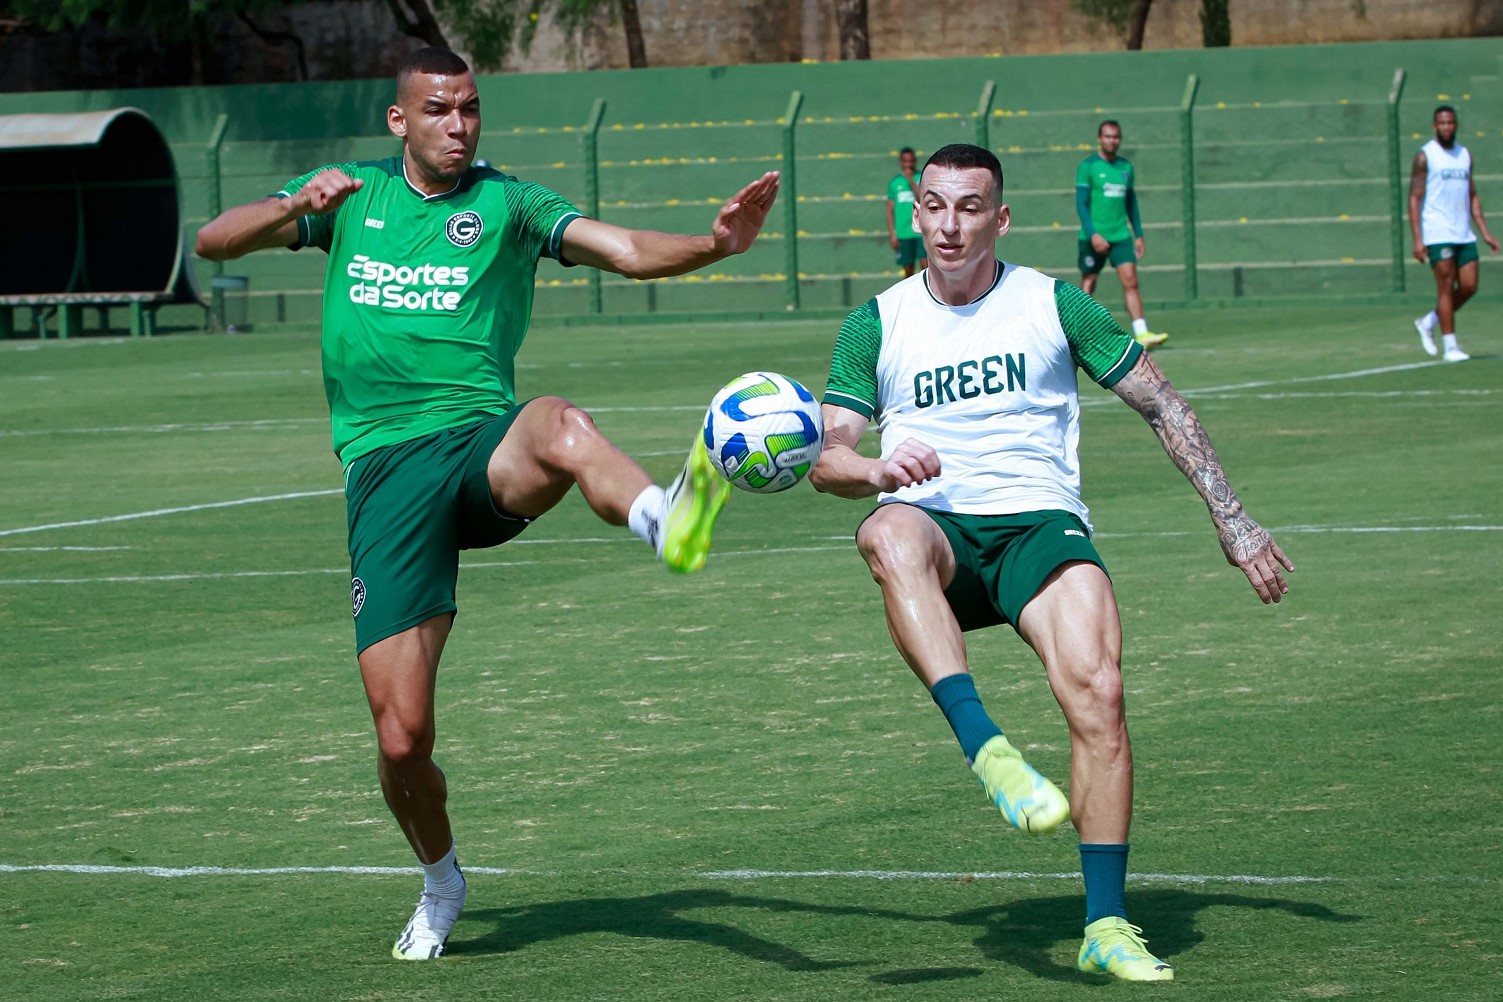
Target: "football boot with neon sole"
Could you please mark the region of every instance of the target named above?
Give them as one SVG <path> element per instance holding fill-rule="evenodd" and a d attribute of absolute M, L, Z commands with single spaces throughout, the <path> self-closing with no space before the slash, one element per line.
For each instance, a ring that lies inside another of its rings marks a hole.
<path fill-rule="evenodd" d="M 1051 832 L 1069 817 L 1069 802 L 1058 787 L 1026 763 L 1019 752 L 1002 735 L 990 739 L 978 752 L 972 766 L 990 800 L 1013 826 L 1029 834 L 1045 834 Z"/>
<path fill-rule="evenodd" d="M 1169 335 L 1165 333 L 1151 332 L 1146 331 L 1132 335 L 1135 341 L 1146 350 L 1151 351 L 1161 346 L 1169 339 Z"/>
<path fill-rule="evenodd" d="M 702 439 L 696 437 L 683 469 L 667 491 L 662 539 L 661 558 L 668 569 L 685 574 L 697 572 L 703 568 L 709 552 L 714 525 L 732 490 L 731 484 L 722 477 L 712 464 Z"/>
<path fill-rule="evenodd" d="M 1150 954 L 1141 935 L 1142 929 L 1132 925 L 1124 918 L 1113 916 L 1100 919 L 1085 927 L 1083 940 L 1077 959 L 1077 969 L 1087 973 L 1106 973 L 1126 981 L 1168 981 L 1174 978 L 1173 966 Z"/>

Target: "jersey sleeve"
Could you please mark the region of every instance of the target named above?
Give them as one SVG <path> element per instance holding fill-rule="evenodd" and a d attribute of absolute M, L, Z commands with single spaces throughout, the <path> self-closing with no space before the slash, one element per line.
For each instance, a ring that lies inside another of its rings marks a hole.
<path fill-rule="evenodd" d="M 1083 236 L 1088 237 L 1096 231 L 1090 213 L 1091 189 L 1091 175 L 1088 169 L 1089 159 L 1081 161 L 1077 169 L 1075 194 L 1076 210 L 1082 225 Z"/>
<path fill-rule="evenodd" d="M 850 313 L 838 334 L 831 363 L 830 374 L 822 400 L 826 403 L 856 411 L 869 419 L 878 408 L 876 370 L 880 350 L 882 331 L 877 301 L 874 297 Z"/>
<path fill-rule="evenodd" d="M 298 241 L 290 248 L 295 250 L 310 246 L 316 246 L 327 252 L 332 244 L 338 208 L 332 211 L 319 214 L 302 216 L 297 219 Z M 351 162 L 321 166 L 286 183 L 273 197 L 290 198 L 304 187 L 315 175 L 334 168 L 354 177 L 355 164 Z"/>
<path fill-rule="evenodd" d="M 546 256 L 568 266 L 569 262 L 562 257 L 562 240 L 564 231 L 570 222 L 584 215 L 564 197 L 538 183 L 509 181 L 506 186 L 505 193 L 514 234 L 532 259 Z"/>
<path fill-rule="evenodd" d="M 1143 237 L 1143 231 L 1135 185 L 1136 170 L 1129 170 L 1127 177 L 1127 189 L 1125 197 L 1125 204 L 1130 225 L 1134 236 Z"/>
<path fill-rule="evenodd" d="M 1105 388 L 1110 388 L 1131 370 L 1144 349 L 1118 324 L 1109 311 L 1080 289 L 1072 284 L 1056 281 L 1054 291 L 1056 310 L 1076 364 L 1094 381 Z"/>

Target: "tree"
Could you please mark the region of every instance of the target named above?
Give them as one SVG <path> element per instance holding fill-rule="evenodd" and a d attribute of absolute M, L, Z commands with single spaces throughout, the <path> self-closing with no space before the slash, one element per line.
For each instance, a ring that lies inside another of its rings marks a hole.
<path fill-rule="evenodd" d="M 840 42 L 840 60 L 867 60 L 871 58 L 868 9 L 868 0 L 836 0 L 835 7 L 837 25 Z"/>
<path fill-rule="evenodd" d="M 1116 32 L 1125 36 L 1126 48 L 1130 50 L 1141 50 L 1152 0 L 1072 0 L 1073 8 L 1091 18 L 1106 24 Z M 1208 4 L 1216 0 L 1205 0 Z"/>
<path fill-rule="evenodd" d="M 1231 45 L 1231 26 L 1229 10 L 1229 0 L 1202 0 L 1202 8 L 1200 14 L 1204 47 L 1226 47 Z"/>
<path fill-rule="evenodd" d="M 526 54 L 530 47 L 542 17 L 548 14 L 570 41 L 576 42 L 603 17 L 621 24 L 625 33 L 629 66 L 643 69 L 649 64 L 636 0 L 432 0 L 434 12 L 461 41 L 479 69 L 500 69 L 505 58 L 515 48 Z M 388 4 L 424 4 L 428 0 L 387 0 Z"/>

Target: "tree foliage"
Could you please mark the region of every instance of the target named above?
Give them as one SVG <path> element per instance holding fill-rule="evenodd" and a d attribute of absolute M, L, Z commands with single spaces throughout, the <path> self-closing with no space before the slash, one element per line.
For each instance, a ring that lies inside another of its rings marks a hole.
<path fill-rule="evenodd" d="M 1071 0 L 1072 7 L 1079 12 L 1106 25 L 1125 39 L 1126 48 L 1130 50 L 1141 50 L 1148 16 L 1152 0 Z"/>
<path fill-rule="evenodd" d="M 168 38 L 182 38 L 190 32 L 195 21 L 217 14 L 256 16 L 291 6 L 284 0 L 0 0 L 0 14 L 25 21 L 47 31 L 56 31 L 79 28 L 96 19 L 102 20 L 112 27 L 139 25 Z"/>
<path fill-rule="evenodd" d="M 1200 14 L 1204 47 L 1225 47 L 1231 45 L 1230 0 L 1202 0 L 1202 8 Z"/>
<path fill-rule="evenodd" d="M 636 0 L 432 0 L 436 14 L 462 42 L 479 69 L 498 70 L 512 51 L 529 52 L 542 18 L 550 17 L 571 43 L 580 44 L 586 32 L 604 17 L 614 24 L 620 24 L 625 32 L 630 65 L 635 68 L 648 65 Z"/>

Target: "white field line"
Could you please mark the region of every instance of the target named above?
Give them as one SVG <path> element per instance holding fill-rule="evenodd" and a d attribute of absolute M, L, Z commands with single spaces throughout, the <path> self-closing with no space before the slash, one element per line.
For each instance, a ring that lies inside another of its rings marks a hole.
<path fill-rule="evenodd" d="M 420 867 L 324 866 L 245 868 L 206 866 L 183 867 L 117 866 L 82 864 L 50 864 L 28 865 L 0 864 L 0 873 L 61 873 L 110 876 L 145 876 L 163 878 L 269 876 L 333 874 L 344 875 L 411 876 L 422 873 Z M 689 873 L 688 876 L 719 880 L 814 879 L 901 880 L 1009 880 L 1014 881 L 1081 880 L 1080 872 L 1040 872 L 1006 871 L 976 872 L 850 870 L 778 871 L 748 869 Z M 1193 874 L 1129 874 L 1132 883 L 1162 883 L 1198 885 L 1226 883 L 1246 885 L 1273 886 L 1338 882 L 1339 878 L 1315 876 L 1285 876 Z M 465 873 L 483 875 L 532 875 L 538 872 L 508 868 L 465 866 Z"/>
<path fill-rule="evenodd" d="M 0 553 L 13 552 L 100 552 L 132 550 L 134 546 L 117 545 L 115 546 L 0 546 Z"/>
<path fill-rule="evenodd" d="M 41 429 L 0 429 L 0 438 L 29 437 L 52 435 L 135 434 L 150 434 L 186 431 L 195 432 L 208 432 L 238 429 L 279 429 L 290 426 L 327 423 L 328 418 L 314 417 L 185 423 L 172 423 Z"/>
<path fill-rule="evenodd" d="M 343 493 L 343 488 L 317 491 L 294 492 L 275 495 L 251 497 L 219 502 L 160 509 L 95 518 L 0 530 L 0 537 L 64 528 L 78 527 L 133 520 L 187 512 L 234 507 L 258 503 L 326 496 Z"/>

